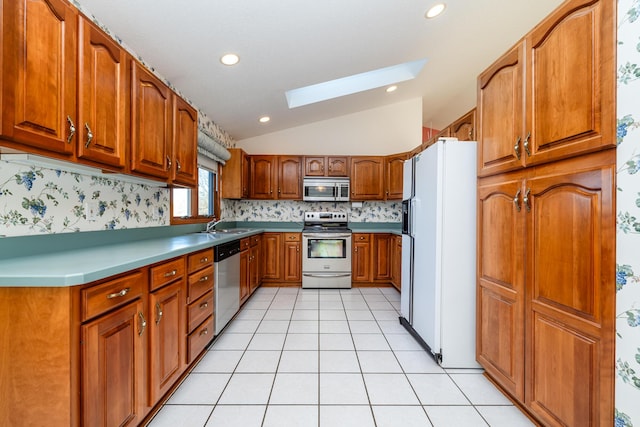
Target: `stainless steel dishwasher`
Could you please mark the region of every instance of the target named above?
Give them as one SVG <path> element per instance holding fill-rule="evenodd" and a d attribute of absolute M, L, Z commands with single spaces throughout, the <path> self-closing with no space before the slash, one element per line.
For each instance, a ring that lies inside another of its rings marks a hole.
<path fill-rule="evenodd" d="M 218 335 L 236 313 L 239 309 L 240 301 L 240 241 L 237 240 L 232 242 L 224 243 L 214 247 L 214 272 L 215 280 L 214 287 L 215 309 L 215 335 Z"/>

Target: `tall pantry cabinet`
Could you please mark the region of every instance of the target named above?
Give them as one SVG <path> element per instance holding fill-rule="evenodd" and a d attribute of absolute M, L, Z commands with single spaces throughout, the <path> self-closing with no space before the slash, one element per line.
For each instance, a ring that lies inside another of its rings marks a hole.
<path fill-rule="evenodd" d="M 614 392 L 615 218 L 615 0 L 567 0 L 478 78 L 478 171 L 477 358 L 488 376 L 543 425 L 560 426 L 612 425 Z"/>

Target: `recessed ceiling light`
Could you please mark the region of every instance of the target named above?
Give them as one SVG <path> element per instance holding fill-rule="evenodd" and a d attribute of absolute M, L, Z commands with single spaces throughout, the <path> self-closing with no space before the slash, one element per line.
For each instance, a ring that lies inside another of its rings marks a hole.
<path fill-rule="evenodd" d="M 444 3 L 440 3 L 433 6 L 430 9 L 429 8 L 425 14 L 425 18 L 429 19 L 434 18 L 440 15 L 445 10 L 446 6 Z"/>
<path fill-rule="evenodd" d="M 270 117 L 268 116 L 262 116 L 264 117 L 260 117 L 259 120 L 260 123 L 266 123 L 270 121 Z"/>
<path fill-rule="evenodd" d="M 238 55 L 230 53 L 231 54 L 226 54 L 221 57 L 220 60 L 222 64 L 230 66 L 233 65 L 237 64 L 239 62 L 239 58 Z"/>
<path fill-rule="evenodd" d="M 393 85 L 391 86 L 390 86 L 386 88 L 386 92 L 389 93 L 396 91 L 398 87 L 396 86 L 398 85 Z"/>

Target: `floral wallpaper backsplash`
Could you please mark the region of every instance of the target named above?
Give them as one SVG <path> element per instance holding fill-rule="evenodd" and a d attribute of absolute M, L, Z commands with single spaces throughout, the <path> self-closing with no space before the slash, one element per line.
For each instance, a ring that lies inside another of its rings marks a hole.
<path fill-rule="evenodd" d="M 162 226 L 169 225 L 170 217 L 170 195 L 168 189 L 133 183 L 124 182 L 102 176 L 98 177 L 34 166 L 26 166 L 0 161 L 0 235 L 5 237 L 30 235 Z"/>
<path fill-rule="evenodd" d="M 617 144 L 617 187 L 616 292 L 617 335 L 616 348 L 616 396 L 615 427 L 640 427 L 640 343 L 640 102 L 640 43 L 640 0 L 618 0 L 618 39 Z"/>
<path fill-rule="evenodd" d="M 307 211 L 330 211 L 345 212 L 349 214 L 349 222 L 369 222 L 378 223 L 401 222 L 401 202 L 363 202 L 361 207 L 352 207 L 352 203 L 311 202 L 289 201 L 282 200 L 274 201 L 236 200 L 224 199 L 223 204 L 222 220 L 269 222 L 303 222 L 303 214 Z"/>

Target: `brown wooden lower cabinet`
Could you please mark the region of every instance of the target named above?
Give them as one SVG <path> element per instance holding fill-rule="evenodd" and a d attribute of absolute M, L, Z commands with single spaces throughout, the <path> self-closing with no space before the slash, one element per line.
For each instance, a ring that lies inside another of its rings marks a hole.
<path fill-rule="evenodd" d="M 151 411 L 202 353 L 214 335 L 213 298 L 213 250 L 207 249 L 88 284 L 70 287 L 0 287 L 0 424 L 9 427 L 45 424 L 50 427 L 111 426 L 136 426 L 141 424 Z"/>
<path fill-rule="evenodd" d="M 185 281 L 184 277 L 174 283 L 151 293 L 149 300 L 149 318 L 148 322 L 149 328 L 149 367 L 150 387 L 149 406 L 153 406 L 171 387 L 184 371 L 186 367 L 185 312 Z"/>
<path fill-rule="evenodd" d="M 392 235 L 391 238 L 391 254 L 390 258 L 391 262 L 391 283 L 397 290 L 401 291 L 401 278 L 402 256 L 402 236 L 398 235 Z"/>
<path fill-rule="evenodd" d="M 394 267 L 394 263 L 401 263 L 401 241 L 398 249 L 395 238 L 401 236 L 396 236 L 389 233 L 353 233 L 352 238 L 352 281 L 355 286 L 372 285 L 383 285 L 390 284 L 400 288 L 394 284 L 394 269 L 397 270 L 398 281 L 399 279 L 399 267 Z"/>
<path fill-rule="evenodd" d="M 287 232 L 282 233 L 278 232 L 267 232 L 262 235 L 261 255 L 262 271 L 262 283 L 274 285 L 279 284 L 286 286 L 290 286 L 300 284 L 302 279 L 301 268 L 302 259 L 301 244 L 301 233 L 297 232 L 293 233 Z"/>
<path fill-rule="evenodd" d="M 117 426 L 136 426 L 144 417 L 145 389 L 144 356 L 148 338 L 144 304 L 143 299 L 138 299 L 114 311 L 89 322 L 82 326 L 82 394 L 82 425 L 102 427 Z"/>
<path fill-rule="evenodd" d="M 478 221 L 477 358 L 489 377 L 515 399 L 541 423 L 550 426 L 609 426 L 613 421 L 615 313 L 615 149 L 519 171 L 480 179 L 478 190 Z"/>

